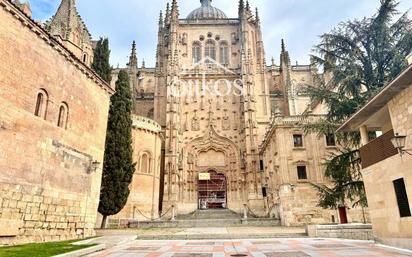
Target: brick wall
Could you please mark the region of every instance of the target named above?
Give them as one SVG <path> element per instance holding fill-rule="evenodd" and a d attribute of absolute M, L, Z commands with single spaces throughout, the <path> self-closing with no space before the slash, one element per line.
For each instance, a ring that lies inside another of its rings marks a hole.
<path fill-rule="evenodd" d="M 0 57 L 1 61 L 0 69 L 0 245 L 29 242 L 70 239 L 94 235 L 93 229 L 97 213 L 101 178 L 101 165 L 103 157 L 109 100 L 112 90 L 61 46 L 54 43 L 50 37 L 26 17 L 17 11 L 9 2 L 0 0 Z M 40 88 L 47 92 L 48 99 L 46 116 L 35 117 L 36 101 Z M 67 127 L 61 128 L 57 126 L 61 102 L 67 103 L 68 109 Z M 97 169 L 92 169 L 90 164 L 94 161 L 101 163 Z M 16 13 L 11 15 L 10 10 Z"/>

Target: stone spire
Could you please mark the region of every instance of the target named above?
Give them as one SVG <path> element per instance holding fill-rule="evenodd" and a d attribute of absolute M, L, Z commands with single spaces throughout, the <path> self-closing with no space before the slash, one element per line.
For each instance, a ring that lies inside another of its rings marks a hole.
<path fill-rule="evenodd" d="M 54 35 L 58 35 L 65 39 L 69 37 L 70 32 L 80 27 L 81 32 L 85 28 L 86 34 L 90 35 L 85 25 L 77 11 L 75 3 L 75 0 L 62 0 L 59 6 L 55 15 L 51 19 L 48 24 L 49 31 Z"/>
<path fill-rule="evenodd" d="M 51 34 L 61 40 L 64 45 L 70 50 L 80 59 L 87 63 L 91 63 L 92 58 L 93 54 L 93 49 L 91 40 L 91 36 L 85 24 L 78 13 L 75 4 L 75 0 L 62 0 L 57 10 L 55 15 L 47 22 L 45 27 L 49 32 Z"/>
<path fill-rule="evenodd" d="M 163 27 L 163 13 L 164 12 L 160 11 L 159 16 L 159 20 L 158 25 L 159 23 L 159 27 Z"/>
<path fill-rule="evenodd" d="M 129 58 L 129 65 L 128 63 L 129 68 L 137 68 L 138 62 L 137 56 L 136 45 L 135 41 L 133 41 L 132 45 L 132 49 L 131 54 Z"/>
<path fill-rule="evenodd" d="M 244 0 L 239 0 L 239 5 L 238 9 L 239 11 L 239 15 L 242 15 L 244 12 L 245 7 L 244 2 Z"/>
<path fill-rule="evenodd" d="M 260 24 L 260 19 L 258 9 L 256 6 L 255 13 L 255 19 L 257 24 Z"/>
<path fill-rule="evenodd" d="M 246 2 L 246 11 L 250 12 L 251 10 L 250 5 L 248 0 Z"/>
<path fill-rule="evenodd" d="M 158 25 L 158 33 L 160 34 L 163 29 L 164 26 L 163 13 L 164 12 L 160 11 Z"/>
<path fill-rule="evenodd" d="M 128 69 L 128 73 L 130 80 L 130 85 L 132 89 L 132 99 L 135 99 L 136 91 L 136 90 L 138 87 L 138 82 L 137 78 L 138 70 L 138 60 L 137 55 L 136 44 L 134 40 L 132 43 L 132 47 L 131 54 L 129 58 L 129 62 L 127 65 Z M 135 103 L 133 100 L 133 105 L 134 107 Z"/>
<path fill-rule="evenodd" d="M 179 12 L 178 7 L 177 0 L 173 0 L 172 2 L 171 15 L 170 13 L 171 17 L 172 22 L 173 21 L 177 21 L 179 18 Z"/>
<path fill-rule="evenodd" d="M 281 41 L 281 65 L 284 65 L 289 66 L 290 64 L 290 59 L 288 51 L 286 49 L 285 43 L 283 38 Z"/>
<path fill-rule="evenodd" d="M 246 3 L 245 11 L 247 16 L 247 19 L 252 18 L 253 14 L 253 13 L 250 6 L 249 1 L 247 0 Z"/>
<path fill-rule="evenodd" d="M 168 2 L 166 6 L 165 17 L 165 25 L 169 24 L 170 22 L 170 5 Z"/>

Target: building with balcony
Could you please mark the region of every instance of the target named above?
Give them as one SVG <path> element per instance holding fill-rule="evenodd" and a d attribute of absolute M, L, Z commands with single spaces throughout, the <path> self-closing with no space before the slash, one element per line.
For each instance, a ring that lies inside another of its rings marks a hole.
<path fill-rule="evenodd" d="M 339 128 L 337 132 L 355 131 L 359 130 L 361 134 L 362 146 L 360 152 L 362 163 L 362 173 L 365 184 L 370 214 L 376 239 L 382 243 L 405 248 L 412 249 L 412 217 L 411 213 L 412 195 L 412 158 L 406 149 L 412 149 L 412 68 L 410 55 L 409 60 L 410 66 L 405 70 Z M 401 140 L 402 145 L 396 148 L 392 141 L 396 138 Z M 378 132 L 380 136 L 370 141 L 370 132 Z"/>

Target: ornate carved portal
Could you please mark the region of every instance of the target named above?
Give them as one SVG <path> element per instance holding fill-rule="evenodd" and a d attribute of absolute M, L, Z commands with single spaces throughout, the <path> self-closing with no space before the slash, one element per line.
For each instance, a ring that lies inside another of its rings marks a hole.
<path fill-rule="evenodd" d="M 204 136 L 195 139 L 185 146 L 185 162 L 183 181 L 184 188 L 180 188 L 182 193 L 179 202 L 188 203 L 201 208 L 230 208 L 232 203 L 240 203 L 244 200 L 243 193 L 243 187 L 245 179 L 242 174 L 240 163 L 240 151 L 236 145 L 229 139 L 221 136 L 217 134 L 212 124 L 209 125 L 205 132 Z M 211 180 L 205 181 L 199 180 L 199 174 L 211 172 Z M 217 188 L 213 187 L 208 189 L 204 189 L 213 183 L 218 184 Z M 210 204 L 203 205 L 206 199 Z M 216 195 L 216 199 L 212 201 L 213 196 Z M 219 188 L 222 187 L 224 181 L 224 188 Z"/>

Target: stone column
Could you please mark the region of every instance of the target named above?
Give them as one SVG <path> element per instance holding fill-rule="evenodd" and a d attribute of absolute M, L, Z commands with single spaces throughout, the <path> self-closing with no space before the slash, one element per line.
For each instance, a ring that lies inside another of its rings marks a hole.
<path fill-rule="evenodd" d="M 363 146 L 369 143 L 369 137 L 368 133 L 367 126 L 363 125 L 364 126 L 361 126 L 359 130 L 360 130 L 361 139 L 361 143 Z"/>

